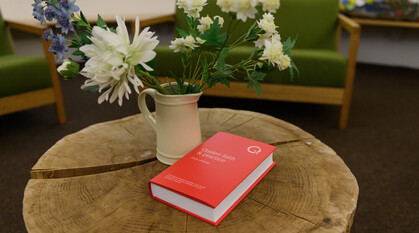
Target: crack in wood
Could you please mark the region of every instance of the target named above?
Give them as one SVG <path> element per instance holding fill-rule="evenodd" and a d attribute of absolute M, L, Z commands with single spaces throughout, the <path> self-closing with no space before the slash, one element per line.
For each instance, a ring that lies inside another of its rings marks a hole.
<path fill-rule="evenodd" d="M 226 131 L 229 131 L 239 127 L 251 121 L 257 117 L 251 117 L 250 119 L 237 125 L 230 128 L 226 129 Z"/>
<path fill-rule="evenodd" d="M 281 145 L 294 143 L 298 142 L 302 142 L 303 141 L 313 139 L 313 140 L 316 138 L 312 137 L 308 137 L 310 138 L 294 139 L 296 140 L 283 141 L 271 143 L 268 144 L 275 146 Z"/>
<path fill-rule="evenodd" d="M 95 174 L 99 174 L 124 169 L 130 168 L 143 165 L 157 160 L 157 158 L 152 158 L 140 161 L 135 161 L 127 163 L 115 164 L 107 165 L 92 167 L 79 168 L 63 169 L 52 170 L 46 169 L 40 169 L 30 171 L 31 179 L 48 179 L 65 178 L 83 176 Z"/>
<path fill-rule="evenodd" d="M 98 224 L 99 223 L 106 219 L 107 218 L 118 210 L 123 206 L 121 204 L 119 207 L 113 210 L 109 213 L 107 214 L 99 220 L 92 224 L 93 226 L 88 229 L 87 232 L 91 232 Z"/>
<path fill-rule="evenodd" d="M 234 115 L 229 118 L 224 122 L 219 126 L 223 126 L 228 122 L 238 115 L 238 113 L 235 113 Z"/>
<path fill-rule="evenodd" d="M 150 233 L 155 222 L 155 219 L 153 219 L 153 221 L 148 230 L 148 233 Z"/>
<path fill-rule="evenodd" d="M 190 215 L 186 214 L 186 218 L 185 227 L 185 233 L 187 232 L 188 226 L 188 216 Z"/>
<path fill-rule="evenodd" d="M 134 137 L 135 137 L 137 136 L 133 133 L 126 127 L 120 126 L 122 127 L 131 135 Z"/>
<path fill-rule="evenodd" d="M 310 223 L 314 225 L 316 225 L 318 224 L 310 220 L 300 216 L 296 215 L 292 213 L 287 212 L 279 209 L 276 209 L 270 206 L 260 202 L 256 200 L 249 197 L 247 197 L 248 199 L 257 203 L 274 211 L 282 213 L 289 216 L 293 216 L 294 217 L 305 221 Z"/>

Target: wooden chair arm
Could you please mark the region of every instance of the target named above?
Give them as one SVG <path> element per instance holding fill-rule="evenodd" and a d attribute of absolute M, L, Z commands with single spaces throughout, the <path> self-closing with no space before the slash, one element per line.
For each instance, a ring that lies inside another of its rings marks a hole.
<path fill-rule="evenodd" d="M 160 16 L 162 17 L 153 18 L 142 20 L 140 22 L 140 27 L 143 28 L 149 26 L 166 22 L 174 22 L 175 20 L 175 15 L 173 14 L 169 14 L 171 15 Z"/>
<path fill-rule="evenodd" d="M 339 14 L 338 16 L 339 20 L 339 24 L 349 32 L 352 34 L 353 33 L 360 33 L 361 29 L 361 27 L 358 23 L 353 20 L 342 14 Z"/>
<path fill-rule="evenodd" d="M 8 20 L 6 21 L 5 21 L 8 28 L 11 29 L 17 30 L 33 34 L 40 35 L 42 36 L 44 32 L 45 29 L 47 29 L 47 26 L 39 25 L 34 23 L 32 24 L 26 24 L 21 22 Z"/>

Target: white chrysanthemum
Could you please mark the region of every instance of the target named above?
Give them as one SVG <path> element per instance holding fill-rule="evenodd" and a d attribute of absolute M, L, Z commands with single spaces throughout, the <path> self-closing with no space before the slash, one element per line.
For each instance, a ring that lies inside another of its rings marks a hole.
<path fill-rule="evenodd" d="M 189 52 L 195 48 L 200 46 L 198 44 L 197 46 L 197 41 L 190 35 L 185 38 L 177 38 L 173 41 L 171 41 L 171 45 L 168 47 L 173 50 L 174 50 L 175 54 L 177 52 L 185 52 L 185 53 Z M 200 42 L 199 40 L 198 43 Z"/>
<path fill-rule="evenodd" d="M 263 16 L 263 17 L 264 18 L 257 22 L 258 26 L 263 30 L 264 30 L 267 35 L 273 35 L 275 32 L 276 34 L 276 29 L 277 27 L 274 22 L 274 18 L 272 14 L 268 13 L 265 13 Z"/>
<path fill-rule="evenodd" d="M 261 57 L 259 59 L 263 61 L 266 60 L 274 66 L 278 66 L 280 69 L 281 65 L 281 62 L 283 58 L 283 50 L 283 46 L 281 42 L 275 38 L 270 39 L 272 40 L 266 40 L 265 43 L 265 48 Z"/>
<path fill-rule="evenodd" d="M 176 6 L 177 5 L 179 9 L 185 9 L 187 5 L 187 0 L 179 0 L 176 2 Z"/>
<path fill-rule="evenodd" d="M 142 81 L 135 75 L 135 66 L 140 64 L 149 71 L 153 70 L 145 63 L 155 58 L 156 54 L 153 50 L 159 43 L 153 32 L 149 32 L 147 27 L 139 34 L 139 18 L 137 17 L 135 25 L 135 33 L 132 43 L 130 43 L 128 31 L 123 20 L 118 15 L 116 19 L 118 27 L 115 34 L 108 29 L 103 29 L 97 26 L 93 27 L 90 39 L 93 43 L 79 48 L 89 59 L 80 73 L 88 78 L 82 87 L 95 86 L 99 86 L 99 93 L 105 90 L 98 100 L 99 104 L 106 100 L 112 103 L 118 98 L 119 105 L 122 105 L 124 95 L 128 99 L 131 92 L 130 83 L 132 84 L 135 91 L 139 94 L 138 86 L 143 86 Z"/>
<path fill-rule="evenodd" d="M 268 11 L 273 13 L 277 11 L 279 9 L 280 5 L 280 0 L 261 0 L 261 1 L 263 5 L 263 11 Z"/>
<path fill-rule="evenodd" d="M 280 57 L 280 63 L 278 65 L 279 70 L 281 70 L 281 71 L 286 69 L 290 67 L 291 65 L 291 60 L 289 56 L 284 54 L 283 53 Z"/>
<path fill-rule="evenodd" d="M 205 31 L 210 29 L 210 26 L 213 22 L 213 20 L 208 16 L 204 17 L 203 16 L 200 20 L 199 18 L 200 25 L 197 26 L 198 30 L 202 33 L 205 32 Z"/>
<path fill-rule="evenodd" d="M 258 40 L 254 41 L 255 45 L 255 47 L 259 48 L 263 48 L 261 47 L 265 46 L 265 41 L 270 39 L 270 35 L 264 34 L 260 34 L 257 36 L 259 36 Z"/>
<path fill-rule="evenodd" d="M 199 19 L 200 25 L 197 26 L 198 30 L 202 33 L 210 29 L 210 25 L 213 23 L 216 18 L 218 18 L 218 22 L 221 27 L 223 26 L 224 20 L 223 18 L 219 16 L 215 16 L 213 21 L 208 15 L 205 17 L 201 17 L 203 18 Z"/>
<path fill-rule="evenodd" d="M 218 18 L 218 22 L 220 25 L 222 27 L 224 23 L 224 18 L 221 18 L 223 17 L 216 15 L 218 16 L 214 16 L 214 22 L 216 18 Z"/>
<path fill-rule="evenodd" d="M 263 19 L 259 20 L 257 23 L 260 29 L 261 28 L 266 33 L 262 34 L 259 34 L 259 36 L 258 40 L 253 43 L 255 43 L 255 47 L 262 48 L 265 44 L 265 40 L 269 40 L 273 37 L 275 37 L 275 39 L 280 41 L 280 36 L 278 32 L 276 30 L 277 27 L 274 22 L 274 16 L 270 13 L 266 13 L 263 15 Z"/>
<path fill-rule="evenodd" d="M 227 13 L 231 11 L 232 11 L 232 9 L 236 2 L 236 0 L 217 0 L 217 3 L 216 4 L 220 7 L 223 12 L 227 12 Z"/>
<path fill-rule="evenodd" d="M 195 18 L 199 18 L 200 16 L 199 12 L 200 13 L 203 9 L 203 5 L 204 7 L 207 3 L 207 0 L 178 0 L 176 4 L 178 5 L 178 8 L 183 8 L 185 13 L 190 17 Z"/>
<path fill-rule="evenodd" d="M 186 52 L 186 49 L 184 45 L 185 44 L 184 39 L 185 38 L 175 38 L 175 40 L 173 41 L 171 41 L 171 45 L 168 47 L 173 50 L 174 50 L 174 53 L 182 51 L 180 52 Z"/>
<path fill-rule="evenodd" d="M 198 37 L 196 37 L 196 42 L 197 40 L 198 44 L 204 44 L 206 40 L 204 40 Z"/>
<path fill-rule="evenodd" d="M 237 15 L 236 17 L 244 22 L 249 18 L 253 19 L 258 11 L 257 12 L 256 5 L 258 4 L 258 0 L 236 0 L 234 5 L 231 10 L 232 11 L 237 13 Z"/>

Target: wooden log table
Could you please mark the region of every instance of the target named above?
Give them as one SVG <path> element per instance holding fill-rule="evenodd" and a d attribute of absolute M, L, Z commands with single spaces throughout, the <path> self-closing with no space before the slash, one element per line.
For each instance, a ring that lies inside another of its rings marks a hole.
<path fill-rule="evenodd" d="M 23 204 L 23 215 L 28 233 L 43 232 L 175 232 L 288 232 L 349 232 L 353 220 L 358 198 L 358 187 L 356 179 L 339 156 L 331 149 L 308 133 L 286 122 L 266 115 L 253 112 L 224 109 L 200 109 L 201 128 L 204 140 L 220 130 L 275 145 L 274 160 L 278 163 L 262 180 L 217 227 L 208 224 L 151 198 L 147 186 L 147 182 L 167 167 L 155 159 L 155 133 L 141 114 L 114 121 L 97 124 L 65 137 L 58 142 L 43 155 L 31 171 L 31 179 L 26 186 Z"/>

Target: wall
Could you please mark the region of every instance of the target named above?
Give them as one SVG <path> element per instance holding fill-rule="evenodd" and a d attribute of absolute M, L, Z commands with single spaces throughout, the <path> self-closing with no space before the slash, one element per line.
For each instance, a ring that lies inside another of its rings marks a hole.
<path fill-rule="evenodd" d="M 407 28 L 397 28 L 370 26 L 362 26 L 361 39 L 358 54 L 358 62 L 372 64 L 405 67 L 419 69 L 419 29 Z M 340 51 L 342 54 L 347 55 L 349 38 L 348 33 L 343 33 Z"/>

